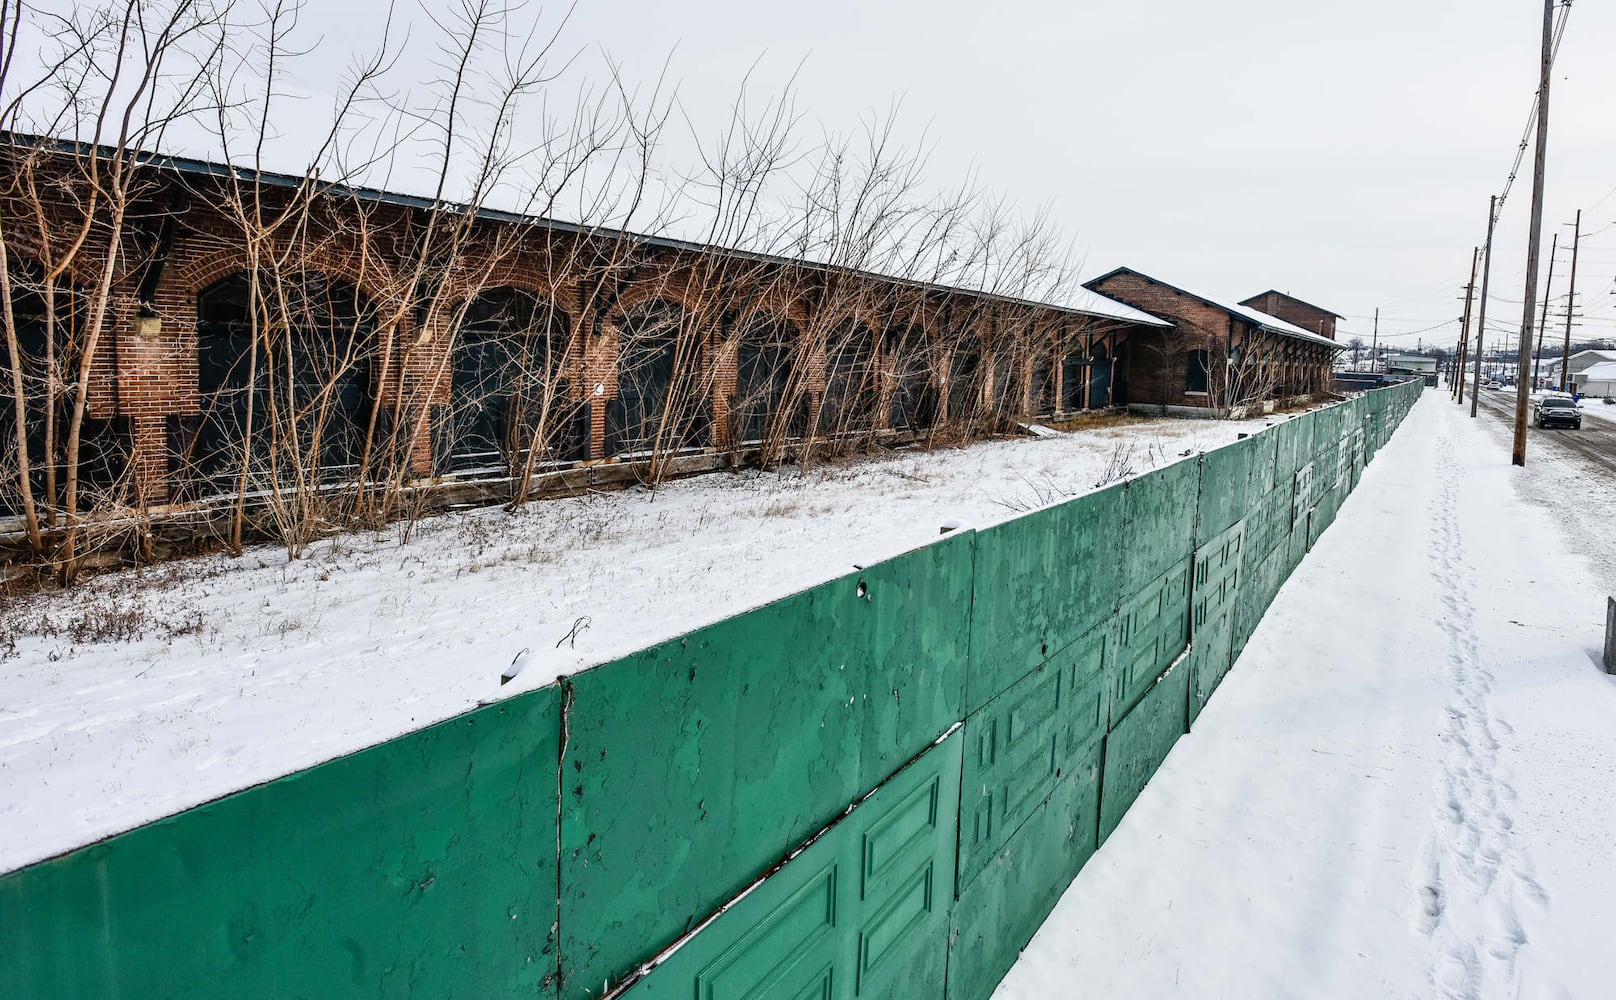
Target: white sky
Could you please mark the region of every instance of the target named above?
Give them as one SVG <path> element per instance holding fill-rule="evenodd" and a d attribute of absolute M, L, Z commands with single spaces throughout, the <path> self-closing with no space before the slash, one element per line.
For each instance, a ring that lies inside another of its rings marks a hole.
<path fill-rule="evenodd" d="M 809 5 L 749 0 L 581 0 L 563 34 L 561 49 L 583 52 L 564 88 L 601 77 L 607 52 L 631 82 L 653 83 L 667 61 L 684 114 L 702 135 L 721 129 L 742 78 L 753 69 L 753 99 L 779 88 L 793 73 L 806 135 L 847 130 L 901 100 L 900 129 L 911 142 L 932 144 L 926 177 L 939 192 L 975 170 L 985 186 L 1030 210 L 1048 204 L 1085 259 L 1085 277 L 1125 264 L 1213 296 L 1237 298 L 1275 287 L 1346 315 L 1345 330 L 1369 340 L 1373 309 L 1381 307 L 1381 338 L 1398 346 L 1454 342 L 1471 247 L 1483 239 L 1488 195 L 1502 189 L 1536 89 L 1541 6 L 1526 0 L 1364 0 L 1328 5 L 1287 0 L 1168 0 L 1151 4 L 1058 0 L 823 0 Z M 1544 241 L 1585 208 L 1579 298 L 1590 315 L 1578 335 L 1616 336 L 1616 59 L 1616 10 L 1587 1 L 1574 6 L 1553 83 Z M 351 54 L 374 43 L 387 6 L 377 0 L 311 0 L 302 30 L 321 39 L 315 58 L 301 62 L 295 84 L 314 93 L 330 90 Z M 1530 186 L 1530 154 L 1502 215 L 1496 246 L 1488 336 L 1520 324 Z M 394 79 L 428 78 L 432 29 L 421 8 L 403 0 L 399 17 L 411 25 L 410 50 Z M 1569 253 L 1557 264 L 1554 296 L 1564 295 Z M 541 19 L 553 25 L 565 9 L 551 4 Z"/>

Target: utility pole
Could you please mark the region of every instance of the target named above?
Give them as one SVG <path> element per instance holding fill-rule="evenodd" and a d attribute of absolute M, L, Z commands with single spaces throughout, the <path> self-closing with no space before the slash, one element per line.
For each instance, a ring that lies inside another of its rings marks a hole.
<path fill-rule="evenodd" d="M 1572 318 L 1575 307 L 1575 285 L 1578 251 L 1580 244 L 1580 221 L 1581 209 L 1577 211 L 1574 233 L 1573 254 L 1567 305 L 1566 330 L 1562 357 L 1561 378 L 1561 391 L 1569 391 L 1569 365 Z"/>
<path fill-rule="evenodd" d="M 1378 316 L 1379 308 L 1375 307 L 1374 322 L 1372 341 L 1371 362 L 1371 371 L 1377 371 L 1376 364 L 1378 356 Z"/>
<path fill-rule="evenodd" d="M 1481 296 L 1478 312 L 1478 320 L 1475 333 L 1475 355 L 1476 359 L 1475 374 L 1472 390 L 1470 417 L 1476 418 L 1483 360 L 1483 348 L 1490 273 L 1492 239 L 1496 218 L 1497 195 L 1490 196 L 1489 213 L 1486 239 L 1483 252 L 1483 272 Z"/>
<path fill-rule="evenodd" d="M 1545 333 L 1552 287 L 1552 279 L 1557 251 L 1557 232 L 1551 241 L 1551 253 L 1545 285 L 1541 316 L 1538 327 L 1537 349 L 1533 350 L 1532 375 L 1532 388 L 1536 389 L 1538 382 L 1538 374 L 1542 352 L 1541 348 L 1542 338 Z"/>
<path fill-rule="evenodd" d="M 1464 380 L 1468 349 L 1473 297 L 1480 252 L 1480 247 L 1473 248 L 1472 265 L 1469 283 L 1465 287 L 1466 294 L 1460 343 L 1456 353 L 1455 382 L 1457 402 L 1462 405 L 1464 398 Z"/>
<path fill-rule="evenodd" d="M 1556 0 L 1544 0 L 1544 6 L 1533 186 L 1524 306 L 1517 369 L 1517 394 L 1514 435 L 1511 459 L 1513 465 L 1524 466 L 1527 440 L 1527 413 L 1530 386 L 1522 376 L 1530 366 L 1537 274 L 1539 262 L 1543 200 L 1553 48 L 1553 16 Z"/>

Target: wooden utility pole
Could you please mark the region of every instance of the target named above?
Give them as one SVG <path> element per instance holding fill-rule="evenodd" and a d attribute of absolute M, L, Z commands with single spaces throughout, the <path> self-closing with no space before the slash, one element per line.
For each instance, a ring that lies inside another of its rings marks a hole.
<path fill-rule="evenodd" d="M 1470 416 L 1476 418 L 1483 360 L 1483 349 L 1490 274 L 1492 238 L 1496 219 L 1497 195 L 1490 197 L 1487 233 L 1483 251 L 1483 273 L 1480 303 L 1478 309 L 1478 320 L 1475 333 L 1475 351 L 1476 363 L 1472 392 Z"/>
<path fill-rule="evenodd" d="M 1371 371 L 1377 371 L 1376 365 L 1378 356 L 1378 316 L 1379 308 L 1376 307 L 1374 315 L 1374 323 L 1372 339 L 1371 364 Z"/>
<path fill-rule="evenodd" d="M 1539 262 L 1551 78 L 1553 55 L 1553 16 L 1556 0 L 1544 0 L 1544 5 L 1533 185 L 1524 304 L 1517 369 L 1517 394 L 1514 435 L 1511 459 L 1513 465 L 1524 466 L 1527 440 L 1527 415 L 1530 387 L 1524 376 L 1530 366 L 1533 338 L 1534 300 Z"/>
<path fill-rule="evenodd" d="M 1580 221 L 1581 209 L 1577 211 L 1574 233 L 1573 254 L 1567 301 L 1566 327 L 1562 358 L 1561 377 L 1561 391 L 1569 391 L 1569 365 L 1572 319 L 1575 308 L 1575 283 L 1577 268 L 1578 250 L 1580 246 Z"/>
<path fill-rule="evenodd" d="M 1531 369 L 1532 380 L 1531 386 L 1534 390 L 1538 384 L 1538 375 L 1542 352 L 1541 345 L 1545 334 L 1552 288 L 1552 279 L 1557 251 L 1557 232 L 1551 241 L 1551 253 L 1546 280 L 1536 343 L 1536 349 L 1532 350 L 1533 358 Z"/>
<path fill-rule="evenodd" d="M 1473 248 L 1472 265 L 1469 283 L 1465 287 L 1466 292 L 1460 343 L 1456 353 L 1455 384 L 1457 402 L 1462 405 L 1464 398 L 1464 384 L 1472 311 L 1473 296 L 1480 252 L 1480 247 Z"/>

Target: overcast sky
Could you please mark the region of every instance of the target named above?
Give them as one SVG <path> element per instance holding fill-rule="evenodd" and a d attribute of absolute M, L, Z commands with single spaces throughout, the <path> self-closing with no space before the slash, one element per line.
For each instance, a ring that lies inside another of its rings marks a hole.
<path fill-rule="evenodd" d="M 1488 196 L 1503 189 L 1537 84 L 1542 6 L 1533 0 L 1368 0 L 1331 4 L 1278 0 L 1162 0 L 1150 4 L 1066 0 L 818 0 L 810 5 L 737 0 L 581 0 L 562 34 L 560 50 L 582 52 L 573 75 L 601 77 L 607 52 L 631 82 L 654 82 L 666 63 L 683 111 L 701 134 L 720 130 L 743 77 L 751 70 L 755 96 L 795 79 L 797 105 L 811 131 L 846 131 L 901 100 L 900 129 L 909 142 L 929 142 L 928 182 L 941 191 L 974 171 L 984 186 L 1030 209 L 1047 204 L 1080 251 L 1085 278 L 1124 264 L 1211 296 L 1234 299 L 1275 287 L 1345 315 L 1348 332 L 1370 338 L 1372 312 L 1381 307 L 1381 338 L 1399 344 L 1454 342 L 1471 247 L 1483 241 Z M 1585 1 L 1574 5 L 1553 81 L 1544 246 L 1585 209 L 1579 286 L 1588 336 L 1616 334 L 1616 10 Z M 350 53 L 374 44 L 387 5 L 376 0 L 311 0 L 303 35 L 321 38 L 316 60 L 300 64 L 298 84 L 317 94 L 332 88 Z M 1488 334 L 1520 323 L 1531 179 L 1529 154 L 1498 226 Z M 400 0 L 412 41 L 399 75 L 429 76 L 431 25 L 413 0 Z M 1569 253 L 1556 266 L 1554 295 L 1564 295 Z M 540 20 L 554 25 L 566 8 L 552 4 Z"/>
<path fill-rule="evenodd" d="M 652 66 L 670 49 L 685 105 L 696 114 L 722 115 L 736 82 L 759 55 L 779 74 L 807 58 L 797 83 L 802 107 L 834 129 L 901 96 L 905 121 L 936 141 L 929 172 L 941 184 L 975 166 L 986 184 L 1027 206 L 1048 202 L 1079 244 L 1089 276 L 1125 264 L 1199 291 L 1234 299 L 1276 287 L 1346 315 L 1348 328 L 1369 338 L 1373 309 L 1382 307 L 1381 335 L 1453 341 L 1457 320 L 1471 247 L 1484 238 L 1487 198 L 1504 184 L 1536 90 L 1542 6 L 1529 0 L 1362 0 L 1337 5 L 1278 0 L 1164 0 L 1151 4 L 1056 0 L 885 2 L 842 0 L 786 5 L 730 0 L 672 3 L 584 0 L 569 33 L 599 42 L 628 65 Z M 1575 4 L 1552 83 L 1545 238 L 1583 206 L 1585 231 L 1601 230 L 1616 216 L 1616 15 L 1609 4 Z M 1530 154 L 1498 227 L 1490 319 L 1519 325 L 1530 198 Z M 1586 329 L 1612 334 L 1616 228 L 1587 239 L 1580 268 L 1587 307 L 1607 319 Z M 1560 295 L 1570 256 L 1558 268 Z"/>

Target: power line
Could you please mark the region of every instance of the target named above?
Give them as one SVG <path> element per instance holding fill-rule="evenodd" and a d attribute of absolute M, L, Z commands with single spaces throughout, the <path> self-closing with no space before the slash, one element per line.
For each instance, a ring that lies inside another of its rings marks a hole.
<path fill-rule="evenodd" d="M 1540 88 L 1533 98 L 1532 105 L 1515 159 L 1494 211 L 1494 223 L 1501 211 L 1517 176 L 1534 133 L 1541 104 L 1542 93 Z M 1561 0 L 1558 23 L 1554 29 L 1553 41 L 1549 60 L 1551 69 L 1559 49 L 1568 19 L 1571 0 Z"/>

